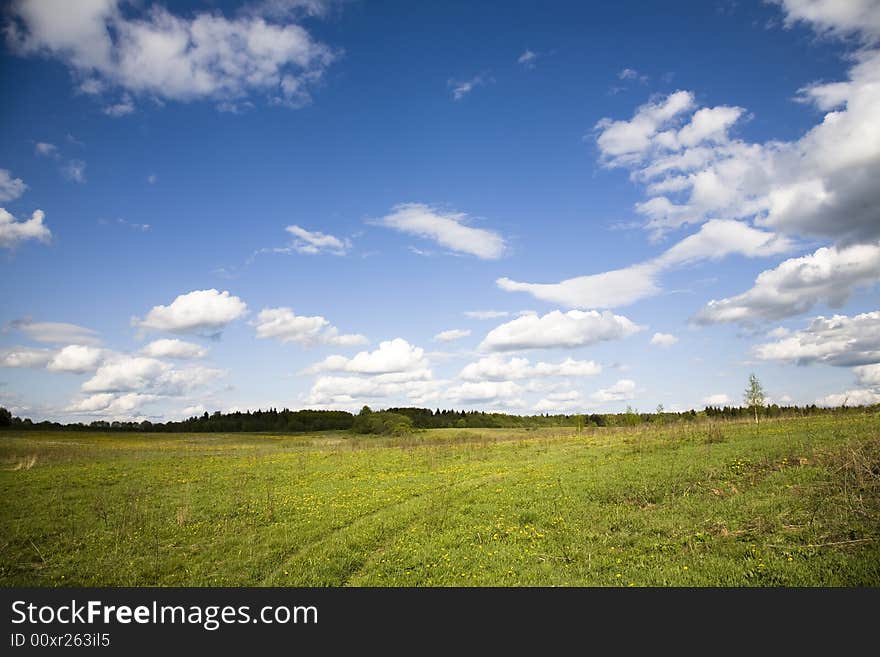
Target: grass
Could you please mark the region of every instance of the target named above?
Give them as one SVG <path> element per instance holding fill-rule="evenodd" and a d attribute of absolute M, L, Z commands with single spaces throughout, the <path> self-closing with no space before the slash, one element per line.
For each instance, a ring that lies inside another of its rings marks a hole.
<path fill-rule="evenodd" d="M 300 435 L 125 434 L 6 432 L 0 435 L 0 586 L 698 586 L 880 586 L 880 417 L 848 415 L 762 422 L 759 435 L 750 423 L 706 423 L 591 430 L 433 430 L 398 438 L 355 437 L 339 433 Z"/>

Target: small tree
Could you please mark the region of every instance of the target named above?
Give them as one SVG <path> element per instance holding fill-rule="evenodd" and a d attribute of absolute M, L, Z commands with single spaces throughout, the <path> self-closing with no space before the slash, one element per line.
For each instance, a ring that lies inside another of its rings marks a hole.
<path fill-rule="evenodd" d="M 762 386 L 755 374 L 751 373 L 749 377 L 749 382 L 744 394 L 744 401 L 748 408 L 754 409 L 754 414 L 756 425 L 758 422 L 758 409 L 764 407 L 765 398 L 765 394 Z"/>

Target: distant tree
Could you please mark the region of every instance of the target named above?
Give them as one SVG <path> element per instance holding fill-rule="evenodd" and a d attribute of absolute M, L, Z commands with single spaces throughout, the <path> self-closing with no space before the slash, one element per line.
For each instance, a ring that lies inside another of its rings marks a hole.
<path fill-rule="evenodd" d="M 663 413 L 664 411 L 664 407 L 662 403 L 659 403 L 656 408 L 655 411 L 658 415 Z"/>
<path fill-rule="evenodd" d="M 6 427 L 12 425 L 12 415 L 10 411 L 6 408 L 0 407 L 0 427 Z"/>
<path fill-rule="evenodd" d="M 744 401 L 747 407 L 753 410 L 756 424 L 758 424 L 758 409 L 764 407 L 765 395 L 762 385 L 755 374 L 751 373 L 749 377 L 748 386 L 744 392 Z"/>

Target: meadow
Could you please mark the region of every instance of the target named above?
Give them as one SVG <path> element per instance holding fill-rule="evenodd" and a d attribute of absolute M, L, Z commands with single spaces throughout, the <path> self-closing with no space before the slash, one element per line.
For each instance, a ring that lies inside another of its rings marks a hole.
<path fill-rule="evenodd" d="M 162 434 L 13 431 L 0 432 L 0 586 L 880 586 L 880 418 L 875 414 L 831 415 L 752 422 L 698 422 L 613 428 L 427 430 L 400 437 L 355 436 L 344 432 L 291 435 L 251 434 Z"/>

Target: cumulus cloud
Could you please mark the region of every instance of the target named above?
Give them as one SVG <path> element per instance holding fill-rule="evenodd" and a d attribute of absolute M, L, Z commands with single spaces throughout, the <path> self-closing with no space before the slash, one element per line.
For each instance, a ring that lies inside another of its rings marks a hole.
<path fill-rule="evenodd" d="M 705 223 L 698 232 L 683 239 L 656 258 L 621 269 L 567 279 L 557 283 L 530 283 L 518 282 L 505 277 L 497 280 L 498 287 L 506 291 L 524 291 L 538 299 L 572 308 L 610 308 L 628 305 L 644 298 L 658 294 L 662 289 L 658 281 L 660 274 L 668 270 L 709 260 L 717 260 L 730 255 L 741 255 L 747 257 L 765 257 L 790 250 L 794 247 L 790 240 L 772 233 L 754 228 L 740 221 L 716 219 Z"/>
<path fill-rule="evenodd" d="M 693 93 L 683 91 L 677 91 L 659 102 L 642 105 L 630 120 L 612 120 L 607 118 L 600 120 L 596 127 L 599 132 L 597 142 L 603 157 L 608 165 L 622 165 L 639 160 L 652 146 L 652 140 L 662 126 L 677 116 L 693 107 L 694 103 Z"/>
<path fill-rule="evenodd" d="M 35 210 L 30 219 L 23 221 L 16 221 L 14 216 L 3 208 L 0 208 L 0 248 L 12 248 L 24 241 L 31 239 L 47 243 L 51 238 L 51 232 L 43 222 L 45 216 L 42 210 Z"/>
<path fill-rule="evenodd" d="M 540 400 L 533 406 L 533 410 L 537 412 L 551 412 L 562 413 L 593 406 L 593 404 L 585 402 L 580 392 L 572 390 L 549 394 Z"/>
<path fill-rule="evenodd" d="M 702 402 L 704 406 L 720 407 L 732 405 L 733 401 L 727 394 L 721 393 L 713 394 L 703 398 Z"/>
<path fill-rule="evenodd" d="M 880 388 L 880 363 L 876 363 L 874 364 L 857 366 L 853 368 L 854 373 L 856 374 L 858 383 L 865 386 Z"/>
<path fill-rule="evenodd" d="M 438 382 L 427 380 L 394 381 L 375 376 L 371 377 L 349 376 L 321 376 L 314 383 L 307 397 L 307 403 L 313 406 L 354 408 L 366 400 L 396 397 L 402 397 L 415 404 L 422 404 L 440 397 Z"/>
<path fill-rule="evenodd" d="M 256 328 L 257 337 L 262 339 L 271 338 L 276 339 L 284 343 L 289 342 L 297 343 L 306 346 L 312 346 L 320 344 L 327 344 L 343 346 L 351 346 L 367 343 L 366 337 L 359 334 L 340 334 L 337 328 L 331 325 L 327 319 L 321 316 L 297 316 L 292 309 L 287 307 L 264 308 L 251 324 Z"/>
<path fill-rule="evenodd" d="M 10 321 L 3 329 L 20 331 L 34 341 L 55 344 L 96 345 L 100 343 L 97 332 L 91 329 L 73 324 L 60 322 L 37 322 L 28 316 Z"/>
<path fill-rule="evenodd" d="M 146 356 L 157 358 L 196 359 L 205 357 L 209 353 L 207 349 L 196 344 L 176 339 L 160 339 L 151 342 L 144 347 L 141 351 Z"/>
<path fill-rule="evenodd" d="M 817 405 L 831 407 L 871 405 L 880 404 L 880 390 L 872 389 L 851 389 L 841 393 L 831 394 L 816 400 Z"/>
<path fill-rule="evenodd" d="M 537 362 L 533 367 L 528 359 L 519 357 L 514 357 L 507 359 L 498 354 L 493 354 L 464 366 L 458 377 L 466 381 L 480 381 L 489 380 L 496 381 L 513 380 L 536 377 L 578 377 L 598 375 L 602 370 L 600 365 L 590 360 L 577 360 L 570 358 L 558 363 Z"/>
<path fill-rule="evenodd" d="M 634 399 L 636 394 L 636 385 L 634 381 L 627 379 L 621 379 L 611 386 L 597 391 L 591 395 L 592 399 L 599 402 L 609 402 L 626 401 Z"/>
<path fill-rule="evenodd" d="M 429 363 L 422 348 L 412 345 L 402 338 L 396 338 L 389 341 L 383 341 L 376 350 L 359 352 L 351 358 L 337 355 L 330 356 L 309 368 L 308 372 L 337 371 L 373 375 L 380 375 L 410 372 L 420 372 L 429 368 Z"/>
<path fill-rule="evenodd" d="M 472 255 L 482 259 L 498 259 L 505 253 L 505 240 L 497 233 L 489 230 L 477 228 L 466 225 L 469 218 L 465 213 L 445 212 L 427 205 L 418 203 L 407 203 L 394 206 L 391 213 L 373 222 L 373 223 L 422 238 L 433 240 L 439 244 L 456 252 Z"/>
<path fill-rule="evenodd" d="M 671 346 L 678 342 L 679 339 L 675 336 L 671 334 L 657 332 L 651 337 L 650 344 L 666 348 Z"/>
<path fill-rule="evenodd" d="M 219 292 L 215 289 L 193 291 L 177 296 L 171 304 L 154 306 L 143 319 L 133 318 L 132 324 L 145 330 L 178 333 L 204 333 L 214 335 L 218 334 L 231 322 L 243 316 L 247 310 L 247 306 L 239 297 L 230 295 L 228 291 Z"/>
<path fill-rule="evenodd" d="M 224 375 L 223 371 L 202 367 L 191 367 L 180 369 L 157 359 L 143 356 L 122 355 L 103 363 L 96 371 L 94 376 L 81 385 L 82 392 L 93 393 L 108 393 L 141 392 L 164 396 L 178 396 L 187 393 Z"/>
<path fill-rule="evenodd" d="M 76 414 L 95 415 L 111 417 L 123 417 L 130 420 L 133 412 L 138 410 L 144 405 L 156 401 L 162 397 L 157 395 L 134 393 L 115 394 L 111 393 L 100 393 L 83 398 L 68 405 L 65 410 Z"/>
<path fill-rule="evenodd" d="M 489 351 L 507 351 L 543 348 L 570 348 L 590 345 L 602 341 L 622 339 L 643 329 L 627 318 L 607 311 L 602 312 L 573 310 L 565 313 L 557 310 L 541 316 L 533 314 L 522 316 L 501 325 L 492 330 L 481 343 L 480 348 Z"/>
<path fill-rule="evenodd" d="M 880 363 L 880 310 L 853 316 L 835 315 L 829 318 L 822 316 L 814 318 L 805 329 L 795 332 L 789 336 L 777 341 L 758 345 L 754 348 L 754 354 L 758 359 L 791 362 L 799 364 L 822 363 L 830 365 L 848 367 Z"/>
<path fill-rule="evenodd" d="M 52 359 L 54 354 L 51 350 L 45 349 L 37 349 L 26 347 L 15 347 L 13 348 L 0 351 L 0 367 L 9 368 L 44 368 Z"/>
<path fill-rule="evenodd" d="M 20 178 L 13 178 L 11 172 L 5 169 L 0 169 L 0 202 L 5 202 L 14 200 L 21 196 L 28 187 Z"/>
<path fill-rule="evenodd" d="M 59 59 L 73 71 L 81 92 L 95 94 L 114 89 L 123 91 L 123 99 L 115 107 L 128 107 L 126 94 L 178 101 L 210 99 L 232 109 L 249 102 L 250 95 L 261 94 L 271 103 L 297 107 L 309 102 L 311 89 L 338 54 L 313 38 L 306 29 L 273 12 L 262 14 L 255 8 L 231 20 L 218 12 L 196 12 L 189 18 L 178 16 L 159 4 L 122 11 L 119 0 L 92 0 L 85 2 L 18 0 L 11 7 L 11 19 L 6 27 L 7 44 L 20 55 L 45 55 Z M 116 109 L 117 115 L 128 111 Z"/>
<path fill-rule="evenodd" d="M 46 368 L 51 371 L 58 372 L 84 373 L 96 370 L 104 357 L 104 353 L 102 349 L 84 345 L 69 345 L 58 351 L 47 364 Z"/>
<path fill-rule="evenodd" d="M 466 382 L 459 385 L 450 387 L 446 392 L 446 397 L 451 401 L 465 404 L 476 403 L 498 403 L 503 402 L 510 406 L 519 406 L 523 404 L 521 397 L 525 391 L 520 385 L 511 381 L 483 381 L 479 382 Z"/>
<path fill-rule="evenodd" d="M 736 296 L 719 300 L 712 300 L 696 315 L 695 320 L 701 324 L 728 322 L 748 323 L 784 319 L 807 311 L 818 303 L 824 303 L 833 308 L 843 307 L 855 289 L 872 287 L 880 280 L 880 244 L 857 244 L 846 247 L 823 247 L 806 256 L 785 260 L 775 268 L 761 273 L 750 290 Z"/>
<path fill-rule="evenodd" d="M 785 13 L 785 23 L 787 27 L 797 22 L 805 22 L 821 34 L 837 37 L 856 35 L 869 42 L 880 40 L 880 4 L 874 0 L 851 0 L 843 3 L 838 0 L 771 0 L 777 4 L 781 5 Z"/>
<path fill-rule="evenodd" d="M 880 197 L 875 181 L 880 174 L 880 50 L 862 50 L 852 56 L 854 62 L 845 81 L 809 85 L 800 91 L 800 99 L 826 113 L 821 121 L 797 140 L 752 143 L 732 137 L 730 132 L 746 115 L 743 108 L 728 106 L 697 108 L 691 92 L 679 91 L 640 107 L 630 120 L 604 119 L 597 124 L 596 142 L 605 166 L 629 168 L 632 179 L 645 186 L 648 198 L 634 208 L 647 219 L 646 226 L 657 237 L 674 228 L 717 218 L 747 220 L 785 234 L 817 236 L 847 242 L 876 240 L 880 235 L 876 211 Z"/>
<path fill-rule="evenodd" d="M 472 331 L 463 329 L 449 329 L 441 332 L 435 335 L 433 339 L 440 342 L 449 342 L 461 339 L 470 335 Z"/>
<path fill-rule="evenodd" d="M 335 255 L 345 255 L 351 247 L 350 241 L 341 239 L 334 236 L 316 231 L 315 232 L 309 231 L 297 225 L 291 225 L 286 227 L 286 231 L 296 238 L 293 244 L 293 249 L 300 253 L 315 255 L 315 254 L 328 253 Z"/>

